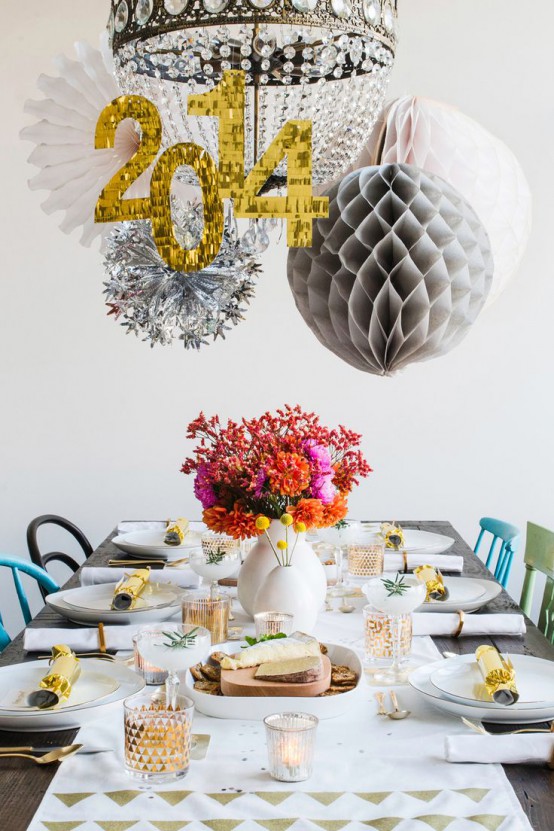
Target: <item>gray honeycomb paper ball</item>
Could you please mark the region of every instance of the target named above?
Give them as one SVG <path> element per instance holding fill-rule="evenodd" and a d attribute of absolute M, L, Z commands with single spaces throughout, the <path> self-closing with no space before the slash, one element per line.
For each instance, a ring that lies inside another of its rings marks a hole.
<path fill-rule="evenodd" d="M 388 164 L 357 169 L 329 189 L 329 218 L 314 220 L 312 247 L 290 249 L 288 257 L 288 280 L 299 312 L 322 344 L 352 366 L 375 375 L 390 375 L 412 363 L 446 354 L 461 341 L 482 310 L 493 280 L 493 259 L 488 235 L 470 204 L 447 182 L 408 164 Z"/>

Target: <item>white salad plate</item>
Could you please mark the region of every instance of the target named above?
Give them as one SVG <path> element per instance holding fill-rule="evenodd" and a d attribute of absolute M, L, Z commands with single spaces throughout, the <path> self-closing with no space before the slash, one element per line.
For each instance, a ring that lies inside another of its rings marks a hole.
<path fill-rule="evenodd" d="M 442 659 L 436 662 L 420 667 L 410 674 L 409 683 L 423 698 L 429 704 L 445 712 L 458 717 L 465 717 L 473 721 L 483 721 L 504 723 L 527 724 L 548 721 L 554 719 L 554 705 L 534 708 L 519 708 L 517 704 L 497 708 L 493 708 L 477 702 L 473 705 L 465 704 L 449 699 L 432 684 L 430 678 L 433 672 L 445 665 L 446 661 Z"/>
<path fill-rule="evenodd" d="M 446 551 L 454 544 L 454 539 L 450 537 L 426 531 L 414 529 L 403 529 L 405 544 L 398 550 L 410 553 L 425 554 L 438 554 Z M 385 568 L 386 566 L 386 554 L 393 552 L 393 549 L 385 548 Z"/>
<path fill-rule="evenodd" d="M 89 599 L 95 595 L 102 599 L 102 603 L 109 595 L 111 601 L 113 594 L 115 583 L 108 583 L 59 591 L 46 597 L 46 602 L 51 608 L 70 621 L 85 625 L 96 625 L 100 622 L 117 625 L 122 624 L 143 624 L 160 622 L 168 619 L 180 611 L 182 599 L 185 593 L 183 589 L 165 584 L 160 584 L 159 588 L 165 598 L 164 604 L 159 606 L 143 605 L 123 611 L 112 610 L 108 608 L 94 608 L 79 605 L 80 593 L 86 592 L 87 604 L 93 602 Z"/>
<path fill-rule="evenodd" d="M 451 577 L 444 577 L 444 583 L 449 592 L 449 598 L 444 601 L 433 600 L 425 602 L 417 611 L 422 612 L 439 612 L 450 613 L 459 611 L 470 612 L 478 610 L 497 597 L 502 590 L 500 584 L 492 580 L 477 578 Z"/>
<path fill-rule="evenodd" d="M 506 705 L 498 704 L 488 699 L 485 691 L 480 695 L 483 685 L 483 679 L 474 655 L 468 654 L 447 660 L 444 665 L 434 671 L 430 676 L 430 682 L 439 692 L 452 700 L 472 706 L 483 706 L 494 709 L 506 709 Z M 519 709 L 535 709 L 549 706 L 554 707 L 554 662 L 527 655 L 509 655 L 514 667 L 519 698 L 515 705 Z"/>
<path fill-rule="evenodd" d="M 19 694 L 37 689 L 37 682 L 47 674 L 50 666 L 48 660 L 32 661 L 0 667 L 0 729 L 21 732 L 62 730 L 76 728 L 121 708 L 121 702 L 126 698 L 142 690 L 145 685 L 143 678 L 121 662 L 98 659 L 81 659 L 82 674 L 75 684 L 71 696 L 65 704 L 48 710 L 40 710 L 36 708 L 14 711 L 2 708 L 1 703 L 15 699 Z M 91 686 L 98 692 L 98 697 L 78 703 L 77 694 L 90 697 Z M 106 682 L 100 683 L 99 676 L 113 683 L 114 688 L 112 692 L 106 692 Z M 78 693 L 79 687 L 84 680 L 85 691 Z"/>
<path fill-rule="evenodd" d="M 103 699 L 115 692 L 119 686 L 117 679 L 112 676 L 101 673 L 84 670 L 81 674 L 69 698 L 52 709 L 68 711 Z M 25 680 L 25 686 L 11 688 L 0 700 L 0 711 L 8 711 L 16 713 L 27 713 L 40 710 L 38 707 L 30 707 L 26 702 L 29 692 L 40 689 L 40 682 L 45 674 L 44 669 L 33 666 L 34 674 L 29 671 L 29 676 Z"/>
<path fill-rule="evenodd" d="M 347 712 L 353 703 L 360 696 L 363 672 L 360 660 L 354 651 L 344 646 L 336 644 L 326 644 L 329 658 L 333 664 L 348 666 L 358 675 L 358 682 L 353 690 L 335 695 L 319 697 L 296 697 L 216 696 L 194 689 L 194 679 L 189 670 L 186 675 L 186 695 L 192 698 L 198 711 L 209 716 L 225 719 L 260 720 L 275 712 L 306 712 L 316 716 L 320 719 L 334 718 Z M 223 651 L 229 654 L 235 654 L 240 651 L 237 641 L 212 647 L 210 652 Z"/>
<path fill-rule="evenodd" d="M 152 560 L 159 559 L 167 560 L 180 559 L 190 550 L 201 546 L 201 537 L 208 529 L 203 522 L 191 522 L 187 533 L 182 543 L 177 546 L 168 545 L 164 541 L 165 531 L 136 531 L 118 535 L 111 540 L 116 547 L 128 554 L 139 557 L 147 557 Z"/>

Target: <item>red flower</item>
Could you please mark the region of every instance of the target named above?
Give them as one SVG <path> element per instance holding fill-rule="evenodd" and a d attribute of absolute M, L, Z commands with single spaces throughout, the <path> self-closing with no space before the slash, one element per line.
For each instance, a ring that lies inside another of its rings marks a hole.
<path fill-rule="evenodd" d="M 256 521 L 257 515 L 247 511 L 237 502 L 232 510 L 227 514 L 226 533 L 236 539 L 244 539 L 257 536 L 261 533 L 256 527 Z"/>
<path fill-rule="evenodd" d="M 215 506 L 205 509 L 202 514 L 203 520 L 209 529 L 218 533 L 226 533 L 227 521 L 227 512 L 225 508 L 216 504 Z"/>
<path fill-rule="evenodd" d="M 323 506 L 323 513 L 321 527 L 329 527 L 334 525 L 342 519 L 346 517 L 348 510 L 348 506 L 346 498 L 340 492 L 329 505 Z"/>

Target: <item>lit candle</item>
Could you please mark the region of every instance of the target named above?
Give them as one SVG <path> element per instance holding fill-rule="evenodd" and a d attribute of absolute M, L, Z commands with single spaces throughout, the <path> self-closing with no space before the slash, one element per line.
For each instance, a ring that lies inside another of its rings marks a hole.
<path fill-rule="evenodd" d="M 270 773 L 276 780 L 292 782 L 307 780 L 312 774 L 315 743 L 315 737 L 318 721 L 317 717 L 304 713 L 284 713 L 271 715 L 264 719 L 268 749 Z"/>

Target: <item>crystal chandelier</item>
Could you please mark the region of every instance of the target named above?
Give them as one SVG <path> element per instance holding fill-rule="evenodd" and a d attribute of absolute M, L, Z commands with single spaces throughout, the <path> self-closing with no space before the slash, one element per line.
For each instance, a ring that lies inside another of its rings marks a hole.
<path fill-rule="evenodd" d="M 145 96 L 158 107 L 164 126 L 164 146 L 186 141 L 202 145 L 217 160 L 218 152 L 217 119 L 187 116 L 187 96 L 207 91 L 218 83 L 224 70 L 241 69 L 246 73 L 245 164 L 249 170 L 288 120 L 312 120 L 313 181 L 319 185 L 333 180 L 355 161 L 382 108 L 395 53 L 397 37 L 397 0 L 111 0 L 111 12 L 108 24 L 118 82 L 125 93 Z M 287 165 L 282 163 L 269 185 L 278 188 L 284 181 Z"/>

